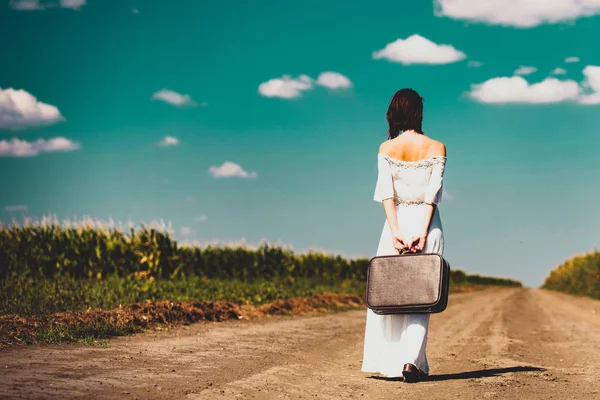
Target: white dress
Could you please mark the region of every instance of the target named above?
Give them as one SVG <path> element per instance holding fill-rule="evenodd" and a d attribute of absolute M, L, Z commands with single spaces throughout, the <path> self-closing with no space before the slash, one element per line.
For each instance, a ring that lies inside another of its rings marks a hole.
<path fill-rule="evenodd" d="M 418 161 L 404 161 L 379 153 L 378 158 L 378 177 L 373 200 L 380 202 L 389 198 L 395 198 L 398 225 L 407 238 L 419 234 L 423 224 L 425 203 L 440 204 L 442 195 L 443 177 L 446 161 L 445 156 L 436 156 Z M 389 377 L 401 377 L 404 364 L 412 363 L 426 373 L 430 373 L 426 353 L 429 314 L 406 314 L 378 315 L 367 309 L 362 371 L 376 373 Z M 436 206 L 429 228 L 423 252 L 444 254 L 443 231 L 439 212 Z M 376 255 L 391 255 L 399 253 L 393 246 L 389 224 L 386 218 L 382 231 Z"/>

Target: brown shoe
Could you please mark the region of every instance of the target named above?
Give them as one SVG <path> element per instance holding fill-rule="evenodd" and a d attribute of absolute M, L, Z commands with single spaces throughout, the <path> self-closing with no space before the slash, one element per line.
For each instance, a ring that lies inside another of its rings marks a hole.
<path fill-rule="evenodd" d="M 414 365 L 409 363 L 404 365 L 402 374 L 405 382 L 410 383 L 415 383 L 425 379 L 428 375 Z"/>

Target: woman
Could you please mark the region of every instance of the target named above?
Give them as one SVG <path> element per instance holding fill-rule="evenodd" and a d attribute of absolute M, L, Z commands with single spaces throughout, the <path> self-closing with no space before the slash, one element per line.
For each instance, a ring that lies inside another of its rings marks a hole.
<path fill-rule="evenodd" d="M 408 252 L 443 253 L 443 233 L 438 206 L 441 200 L 443 175 L 446 161 L 446 150 L 444 144 L 428 137 L 422 131 L 423 102 L 418 93 L 411 89 L 402 89 L 395 93 L 388 108 L 389 140 L 381 144 L 378 155 L 378 177 L 373 199 L 382 203 L 386 219 L 377 250 L 377 255 L 390 255 Z M 405 382 L 415 382 L 425 378 L 430 373 L 426 353 L 429 314 L 406 314 L 378 315 L 367 309 L 362 371 L 379 373 L 387 377 L 404 377 Z"/>

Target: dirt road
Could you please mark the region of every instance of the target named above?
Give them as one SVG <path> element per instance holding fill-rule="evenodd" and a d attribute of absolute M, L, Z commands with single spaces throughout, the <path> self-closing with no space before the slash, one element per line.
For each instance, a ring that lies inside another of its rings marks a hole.
<path fill-rule="evenodd" d="M 498 289 L 451 295 L 447 311 L 432 316 L 428 346 L 431 375 L 430 381 L 411 384 L 377 377 L 360 371 L 365 310 L 310 316 L 272 317 L 259 320 L 196 324 L 188 327 L 110 340 L 110 348 L 97 348 L 78 345 L 64 345 L 10 349 L 0 352 L 0 398 L 237 399 L 386 399 L 409 398 L 440 399 L 600 399 L 600 302 L 534 289 Z"/>

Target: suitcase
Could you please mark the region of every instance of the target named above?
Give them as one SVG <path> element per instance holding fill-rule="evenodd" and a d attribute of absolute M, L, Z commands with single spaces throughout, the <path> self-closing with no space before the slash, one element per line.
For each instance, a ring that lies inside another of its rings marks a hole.
<path fill-rule="evenodd" d="M 421 313 L 440 313 L 447 308 L 450 272 L 450 266 L 440 253 L 405 253 L 405 254 L 376 256 L 370 260 L 367 271 L 366 300 L 367 307 L 375 313 L 380 315 L 391 314 Z"/>

